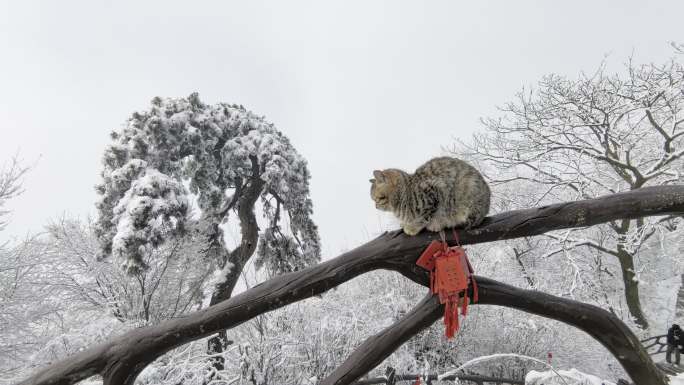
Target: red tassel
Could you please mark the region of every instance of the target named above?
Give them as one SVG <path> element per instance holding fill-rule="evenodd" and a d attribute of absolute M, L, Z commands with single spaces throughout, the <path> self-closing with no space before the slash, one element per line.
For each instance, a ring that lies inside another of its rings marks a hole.
<path fill-rule="evenodd" d="M 445 314 L 444 318 L 445 328 L 445 333 L 447 338 L 451 338 L 454 337 L 459 328 L 458 309 L 458 295 L 451 295 L 447 300 L 445 304 Z"/>
<path fill-rule="evenodd" d="M 469 298 L 467 295 L 467 290 L 464 294 L 462 307 L 461 314 L 464 316 L 466 316 L 468 307 Z"/>
<path fill-rule="evenodd" d="M 445 313 L 444 317 L 445 331 L 447 338 L 452 338 L 459 329 L 459 296 L 463 295 L 461 310 L 461 315 L 466 316 L 470 299 L 468 293 L 469 283 L 473 291 L 473 303 L 478 301 L 477 285 L 473 276 L 473 268 L 468 260 L 464 249 L 459 246 L 449 247 L 441 242 L 433 241 L 423 253 L 416 263 L 420 266 L 431 271 L 430 278 L 430 291 L 438 296 L 440 303 L 445 304 Z"/>

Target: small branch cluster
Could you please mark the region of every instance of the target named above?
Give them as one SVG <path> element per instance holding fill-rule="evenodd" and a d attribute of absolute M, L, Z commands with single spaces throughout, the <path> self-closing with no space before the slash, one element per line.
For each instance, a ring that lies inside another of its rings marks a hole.
<path fill-rule="evenodd" d="M 21 182 L 23 178 L 28 170 L 28 168 L 21 166 L 19 159 L 15 156 L 8 166 L 0 170 L 0 218 L 1 218 L 9 213 L 9 211 L 4 209 L 3 208 L 7 201 L 19 195 L 23 191 Z M 7 223 L 6 221 L 0 220 L 0 231 L 6 227 Z"/>

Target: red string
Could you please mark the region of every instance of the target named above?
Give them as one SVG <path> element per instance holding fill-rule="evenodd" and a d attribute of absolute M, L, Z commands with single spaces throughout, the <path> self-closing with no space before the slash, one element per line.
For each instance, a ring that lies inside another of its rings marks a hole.
<path fill-rule="evenodd" d="M 457 246 L 461 246 L 458 233 L 455 228 L 452 228 L 452 230 L 456 244 Z"/>

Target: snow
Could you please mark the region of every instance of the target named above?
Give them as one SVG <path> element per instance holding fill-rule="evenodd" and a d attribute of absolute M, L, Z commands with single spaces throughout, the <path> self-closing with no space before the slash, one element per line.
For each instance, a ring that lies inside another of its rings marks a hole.
<path fill-rule="evenodd" d="M 179 223 L 183 221 L 189 205 L 184 186 L 178 181 L 167 176 L 152 168 L 146 168 L 143 174 L 133 181 L 130 187 L 114 208 L 114 220 L 117 224 L 116 233 L 112 240 L 112 252 L 125 269 L 138 268 L 143 265 L 141 254 L 156 242 L 167 231 L 176 229 Z"/>
<path fill-rule="evenodd" d="M 599 377 L 581 372 L 577 369 L 563 370 L 555 370 L 552 366 L 541 360 L 533 357 L 512 353 L 499 353 L 496 354 L 481 356 L 468 361 L 457 368 L 449 371 L 440 375 L 439 379 L 456 374 L 466 368 L 483 362 L 505 358 L 514 358 L 532 361 L 545 366 L 551 369 L 546 371 L 537 371 L 533 370 L 527 373 L 525 380 L 525 385 L 616 385 L 613 383 L 599 378 Z"/>
<path fill-rule="evenodd" d="M 657 314 L 657 317 L 652 317 L 651 324 L 651 328 L 653 335 L 664 334 L 667 329 L 674 323 L 678 322 L 675 312 L 676 308 L 677 295 L 681 284 L 681 275 L 674 275 L 656 282 L 651 282 L 648 286 L 644 288 L 644 294 L 647 295 L 648 301 L 644 301 L 644 307 L 648 314 Z"/>
<path fill-rule="evenodd" d="M 668 376 L 670 380 L 670 385 L 684 385 L 684 373 L 682 373 L 676 376 Z"/>
<path fill-rule="evenodd" d="M 536 358 L 514 353 L 499 353 L 477 357 L 468 361 L 456 368 L 439 375 L 440 380 L 445 377 L 458 374 L 458 372 L 466 368 L 483 362 L 505 358 L 514 358 L 533 361 L 534 362 L 548 366 L 545 362 Z"/>
<path fill-rule="evenodd" d="M 574 368 L 567 370 L 555 370 L 539 371 L 531 370 L 525 377 L 525 385 L 615 385 L 615 383 L 600 378 L 594 375 L 588 374 Z M 676 376 L 667 376 L 670 380 L 670 385 L 684 385 L 684 372 Z M 494 355 L 485 357 L 479 357 L 466 364 L 470 364 L 493 358 L 507 355 Z M 465 364 L 456 370 L 450 371 L 440 377 L 453 374 L 465 366 Z"/>
<path fill-rule="evenodd" d="M 213 293 L 216 287 L 226 281 L 228 275 L 235 266 L 231 261 L 227 261 L 222 269 L 218 269 L 214 271 L 212 275 L 208 280 L 203 292 L 202 308 L 209 307 Z"/>
<path fill-rule="evenodd" d="M 614 385 L 614 383 L 604 380 L 592 375 L 584 373 L 574 368 L 569 370 L 545 371 L 531 371 L 525 376 L 525 385 Z"/>

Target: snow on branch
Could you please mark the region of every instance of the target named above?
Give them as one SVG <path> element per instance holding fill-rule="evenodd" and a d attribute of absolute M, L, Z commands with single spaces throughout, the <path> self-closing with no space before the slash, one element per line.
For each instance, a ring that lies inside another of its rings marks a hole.
<path fill-rule="evenodd" d="M 28 168 L 22 167 L 17 157 L 14 157 L 9 165 L 6 165 L 0 172 L 0 218 L 1 218 L 9 213 L 9 211 L 4 209 L 3 208 L 7 201 L 21 194 L 22 190 L 22 179 L 28 170 Z M 0 231 L 4 229 L 7 224 L 7 221 L 0 220 Z"/>

